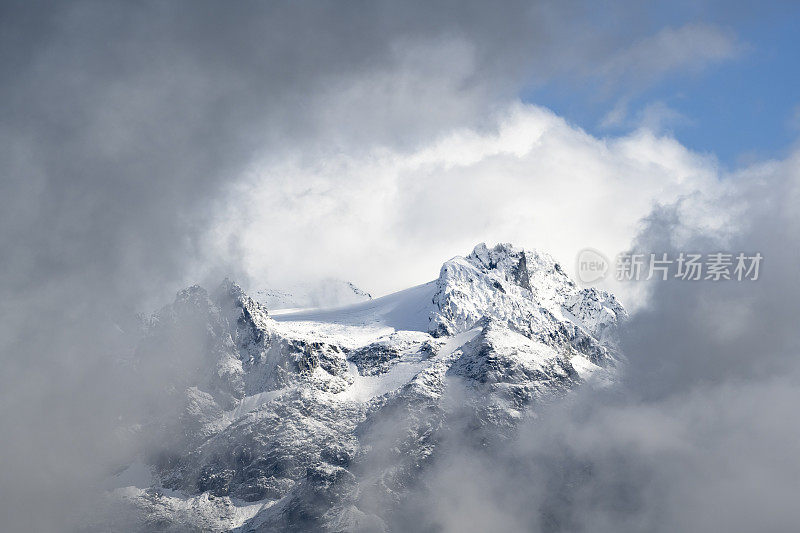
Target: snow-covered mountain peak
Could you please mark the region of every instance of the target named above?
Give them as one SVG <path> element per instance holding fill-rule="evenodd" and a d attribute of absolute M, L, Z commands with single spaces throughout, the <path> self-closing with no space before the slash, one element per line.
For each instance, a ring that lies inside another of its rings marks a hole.
<path fill-rule="evenodd" d="M 215 304 L 229 321 L 238 323 L 240 327 L 245 326 L 257 329 L 265 329 L 268 318 L 268 311 L 266 307 L 252 298 L 237 284 L 226 277 L 213 294 L 213 300 Z"/>
<path fill-rule="evenodd" d="M 532 338 L 575 338 L 585 334 L 600 350 L 614 346 L 614 329 L 627 316 L 621 305 L 608 293 L 594 289 L 582 289 L 569 278 L 557 261 L 547 254 L 515 247 L 510 244 L 499 244 L 491 249 L 481 242 L 467 257 L 455 257 L 442 265 L 433 298 L 434 308 L 431 313 L 429 331 L 435 335 L 450 335 L 473 328 L 485 317 L 502 322 Z"/>
<path fill-rule="evenodd" d="M 229 278 L 226 277 L 214 292 L 215 296 L 215 299 L 228 298 L 236 301 L 243 302 L 244 299 L 249 298 L 240 286 Z"/>
<path fill-rule="evenodd" d="M 521 287 L 530 290 L 530 282 L 528 274 L 527 257 L 525 250 L 515 247 L 509 243 L 499 244 L 489 250 L 485 243 L 479 243 L 466 258 L 467 261 L 486 271 L 493 270 L 504 277 L 507 281 L 512 282 Z"/>
<path fill-rule="evenodd" d="M 198 285 L 193 285 L 177 292 L 174 302 L 171 306 L 172 310 L 176 313 L 186 312 L 192 310 L 201 309 L 207 307 L 209 300 L 208 292 L 202 287 Z"/>
<path fill-rule="evenodd" d="M 361 512 L 361 496 L 376 493 L 391 506 L 424 463 L 437 452 L 439 428 L 446 428 L 451 413 L 450 390 L 460 398 L 458 415 L 474 420 L 475 438 L 486 440 L 514 431 L 515 424 L 552 395 L 565 394 L 583 381 L 609 382 L 622 358 L 613 334 L 626 313 L 610 293 L 577 287 L 550 255 L 502 244 L 490 248 L 480 243 L 470 254 L 445 261 L 436 280 L 389 295 L 336 308 L 267 312 L 267 308 L 228 278 L 210 294 L 198 285 L 183 290 L 151 319 L 136 354 L 143 359 L 171 362 L 165 369 L 174 375 L 168 394 L 181 416 L 148 422 L 171 435 L 167 449 L 143 460 L 151 466 L 152 482 L 121 493 L 146 519 L 192 529 L 224 531 L 241 526 L 243 531 L 353 529 L 353 521 L 373 523 L 369 530 L 381 531 L 381 518 Z M 375 467 L 369 451 L 388 446 L 397 453 L 385 467 Z M 387 420 L 406 428 L 395 436 L 374 435 Z M 359 477 L 366 463 L 380 470 L 376 476 Z"/>

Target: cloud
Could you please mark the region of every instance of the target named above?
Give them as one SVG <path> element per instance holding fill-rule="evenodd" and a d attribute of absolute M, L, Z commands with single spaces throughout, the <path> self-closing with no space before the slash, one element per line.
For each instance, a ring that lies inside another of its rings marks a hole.
<path fill-rule="evenodd" d="M 459 128 L 443 134 L 439 139 L 414 151 L 380 148 L 365 153 L 312 156 L 306 153 L 281 161 L 255 161 L 244 184 L 219 208 L 214 240 L 219 248 L 234 240 L 243 252 L 243 268 L 252 283 L 283 283 L 316 277 L 346 277 L 375 293 L 381 294 L 433 279 L 444 258 L 462 253 L 480 241 L 507 241 L 552 252 L 571 271 L 577 251 L 590 245 L 612 256 L 628 247 L 639 229 L 639 222 L 658 202 L 669 203 L 702 192 L 711 197 L 723 191 L 715 161 L 687 150 L 672 138 L 641 130 L 620 138 L 598 139 L 571 125 L 548 110 L 530 105 L 512 104 L 496 114 L 486 128 Z M 710 212 L 695 224 L 721 225 L 719 210 Z M 308 257 L 298 265 L 296 257 Z M 281 226 L 280 233 L 268 229 Z"/>
<path fill-rule="evenodd" d="M 654 304 L 631 321 L 628 351 L 632 357 L 642 357 L 642 364 L 634 367 L 633 383 L 640 383 L 654 396 L 681 386 L 730 377 L 749 378 L 779 371 L 782 366 L 791 363 L 799 347 L 790 319 L 796 312 L 800 294 L 795 294 L 794 269 L 800 258 L 794 245 L 800 220 L 791 205 L 800 195 L 800 180 L 796 168 L 799 156 L 796 152 L 784 161 L 763 163 L 740 171 L 731 178 L 734 188 L 719 200 L 722 209 L 729 209 L 737 228 L 724 237 L 707 231 L 686 231 L 682 217 L 670 216 L 671 207 L 655 213 L 638 238 L 636 249 L 690 250 L 733 250 L 751 253 L 760 252 L 764 257 L 764 276 L 752 283 L 703 283 L 696 286 L 677 281 L 655 284 L 651 300 Z"/>
<path fill-rule="evenodd" d="M 649 104 L 640 111 L 637 118 L 638 118 L 639 127 L 643 127 L 655 132 L 661 132 L 669 130 L 675 126 L 691 123 L 691 120 L 685 115 L 673 109 L 663 102 L 658 101 Z"/>
<path fill-rule="evenodd" d="M 671 108 L 663 101 L 649 102 L 631 116 L 631 101 L 637 96 L 666 78 L 677 75 L 697 74 L 709 68 L 741 56 L 748 48 L 733 32 L 715 25 L 691 23 L 677 28 L 667 27 L 655 34 L 643 38 L 599 63 L 585 75 L 596 80 L 600 88 L 598 96 L 605 98 L 615 95 L 616 103 L 600 120 L 599 127 L 604 129 L 624 127 L 642 127 L 661 132 L 676 125 L 690 123 L 691 119 Z"/>
<path fill-rule="evenodd" d="M 629 116 L 628 103 L 626 99 L 621 99 L 601 120 L 599 126 L 604 129 L 624 127 L 641 128 L 646 129 L 656 134 L 670 133 L 674 127 L 691 124 L 692 120 L 682 113 L 674 109 L 662 101 L 655 101 L 647 104 L 632 117 Z"/>
<path fill-rule="evenodd" d="M 421 492 L 412 496 L 408 514 L 398 513 L 394 525 L 399 530 L 407 530 L 411 524 L 423 524 L 442 531 L 484 531 L 487 522 L 501 530 L 542 532 L 557 531 L 633 532 L 638 531 L 751 531 L 756 529 L 790 530 L 800 517 L 791 497 L 798 491 L 795 442 L 798 436 L 796 426 L 785 422 L 793 416 L 800 389 L 795 378 L 775 378 L 755 383 L 712 384 L 654 404 L 594 396 L 544 411 L 536 421 L 524 424 L 514 443 L 492 447 L 491 452 L 455 445 L 447 450 L 440 462 L 423 476 Z M 465 432 L 455 429 L 450 443 Z"/>
<path fill-rule="evenodd" d="M 644 38 L 614 55 L 598 66 L 594 74 L 600 78 L 606 87 L 626 86 L 630 90 L 642 89 L 652 85 L 669 75 L 677 73 L 698 72 L 713 65 L 735 58 L 745 50 L 745 45 L 740 42 L 733 33 L 713 25 L 691 23 L 677 28 L 666 27 L 655 34 Z"/>
<path fill-rule="evenodd" d="M 626 123 L 628 116 L 628 112 L 629 103 L 627 98 L 621 98 L 616 103 L 603 117 L 598 126 L 603 129 L 618 127 L 623 125 Z"/>

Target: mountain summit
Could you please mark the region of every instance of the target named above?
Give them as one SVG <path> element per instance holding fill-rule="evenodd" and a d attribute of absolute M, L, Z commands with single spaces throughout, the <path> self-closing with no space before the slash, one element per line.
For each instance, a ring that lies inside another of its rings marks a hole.
<path fill-rule="evenodd" d="M 179 292 L 174 302 L 146 321 L 136 356 L 143 361 L 166 361 L 173 380 L 167 402 L 177 407 L 139 425 L 141 431 L 160 431 L 162 446 L 143 455 L 112 480 L 117 488 L 108 494 L 130 521 L 127 530 L 145 529 L 157 523 L 163 530 L 246 531 L 379 531 L 391 529 L 391 517 L 425 465 L 436 458 L 444 432 L 456 425 L 469 428 L 464 437 L 481 444 L 510 437 L 519 421 L 534 414 L 538 406 L 588 380 L 601 385 L 613 381 L 621 359 L 615 332 L 627 313 L 610 293 L 578 287 L 550 255 L 502 244 L 490 248 L 480 243 L 470 254 L 445 261 L 437 280 L 380 298 L 338 308 L 271 312 L 228 279 L 210 294 L 198 286 Z"/>

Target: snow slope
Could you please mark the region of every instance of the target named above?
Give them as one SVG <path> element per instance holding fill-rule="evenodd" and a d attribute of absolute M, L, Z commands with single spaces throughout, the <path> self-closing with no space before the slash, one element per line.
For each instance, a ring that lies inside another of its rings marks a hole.
<path fill-rule="evenodd" d="M 331 309 L 314 309 L 272 313 L 272 317 L 279 322 L 314 322 L 346 326 L 388 328 L 395 330 L 428 331 L 430 313 L 433 309 L 431 301 L 436 289 L 434 281 L 372 300 Z"/>

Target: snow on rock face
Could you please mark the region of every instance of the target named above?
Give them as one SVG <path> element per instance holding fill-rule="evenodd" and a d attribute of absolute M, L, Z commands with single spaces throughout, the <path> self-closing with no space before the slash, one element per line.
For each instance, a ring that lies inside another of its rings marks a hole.
<path fill-rule="evenodd" d="M 359 374 L 367 376 L 385 373 L 393 366 L 403 360 L 423 360 L 432 356 L 435 352 L 435 348 L 428 336 L 424 334 L 413 335 L 408 332 L 404 334 L 391 334 L 365 346 L 350 351 L 346 359 L 356 365 Z"/>
<path fill-rule="evenodd" d="M 434 297 L 435 310 L 431 313 L 429 330 L 434 335 L 450 335 L 470 329 L 486 318 L 502 323 L 529 338 L 587 355 L 592 362 L 604 359 L 613 360 L 616 347 L 615 331 L 620 321 L 626 319 L 625 311 L 612 295 L 593 289 L 581 289 L 566 275 L 560 265 L 550 256 L 539 252 L 522 250 L 509 244 L 500 244 L 490 249 L 480 243 L 467 257 L 457 257 L 446 262 L 442 267 Z"/>
<path fill-rule="evenodd" d="M 174 301 L 145 322 L 145 333 L 136 354 L 143 360 L 164 361 L 172 376 L 177 416 L 159 424 L 172 432 L 164 447 L 146 458 L 156 474 L 153 486 L 128 491 L 127 501 L 144 516 L 156 516 L 176 529 L 198 523 L 179 502 L 204 497 L 220 502 L 259 502 L 254 517 L 231 511 L 213 530 L 323 530 L 327 528 L 381 530 L 383 519 L 363 509 L 390 511 L 425 464 L 435 456 L 441 434 L 453 420 L 468 420 L 476 440 L 511 434 L 516 423 L 548 398 L 564 394 L 598 369 L 612 377 L 620 355 L 616 343 L 615 329 L 627 314 L 611 294 L 578 287 L 549 255 L 503 244 L 490 248 L 481 243 L 467 256 L 446 261 L 437 280 L 399 293 L 338 309 L 269 314 L 266 307 L 249 296 L 236 284 L 226 279 L 211 295 L 196 285 L 178 293 Z M 151 498 L 152 490 L 169 491 L 177 498 L 169 507 Z"/>
<path fill-rule="evenodd" d="M 297 388 L 240 418 L 206 441 L 187 456 L 180 459 L 180 468 L 162 468 L 163 481 L 171 488 L 202 492 L 210 492 L 216 496 L 233 496 L 246 501 L 259 501 L 266 498 L 279 499 L 288 493 L 305 475 L 308 468 L 316 464 L 324 463 L 340 466 L 347 466 L 356 452 L 356 439 L 353 433 L 356 423 L 362 415 L 363 408 L 357 405 L 342 406 L 329 400 L 328 396 L 306 388 Z"/>
<path fill-rule="evenodd" d="M 470 396 L 474 419 L 490 421 L 494 427 L 510 428 L 522 416 L 526 408 L 533 402 L 565 392 L 579 383 L 579 375 L 573 367 L 569 358 L 552 347 L 539 341 L 529 339 L 501 324 L 489 321 L 477 337 L 462 347 L 460 357 L 453 362 L 447 372 L 447 376 L 458 376 L 463 378 L 463 386 L 476 390 L 479 394 Z"/>
<path fill-rule="evenodd" d="M 476 386 L 493 386 L 501 384 L 529 386 L 546 384 L 553 380 L 570 380 L 576 377 L 575 372 L 571 367 L 567 358 L 557 352 L 550 346 L 530 339 L 503 326 L 490 322 L 475 339 L 465 344 L 462 350 L 462 355 L 451 366 L 448 373 L 465 377 Z"/>

